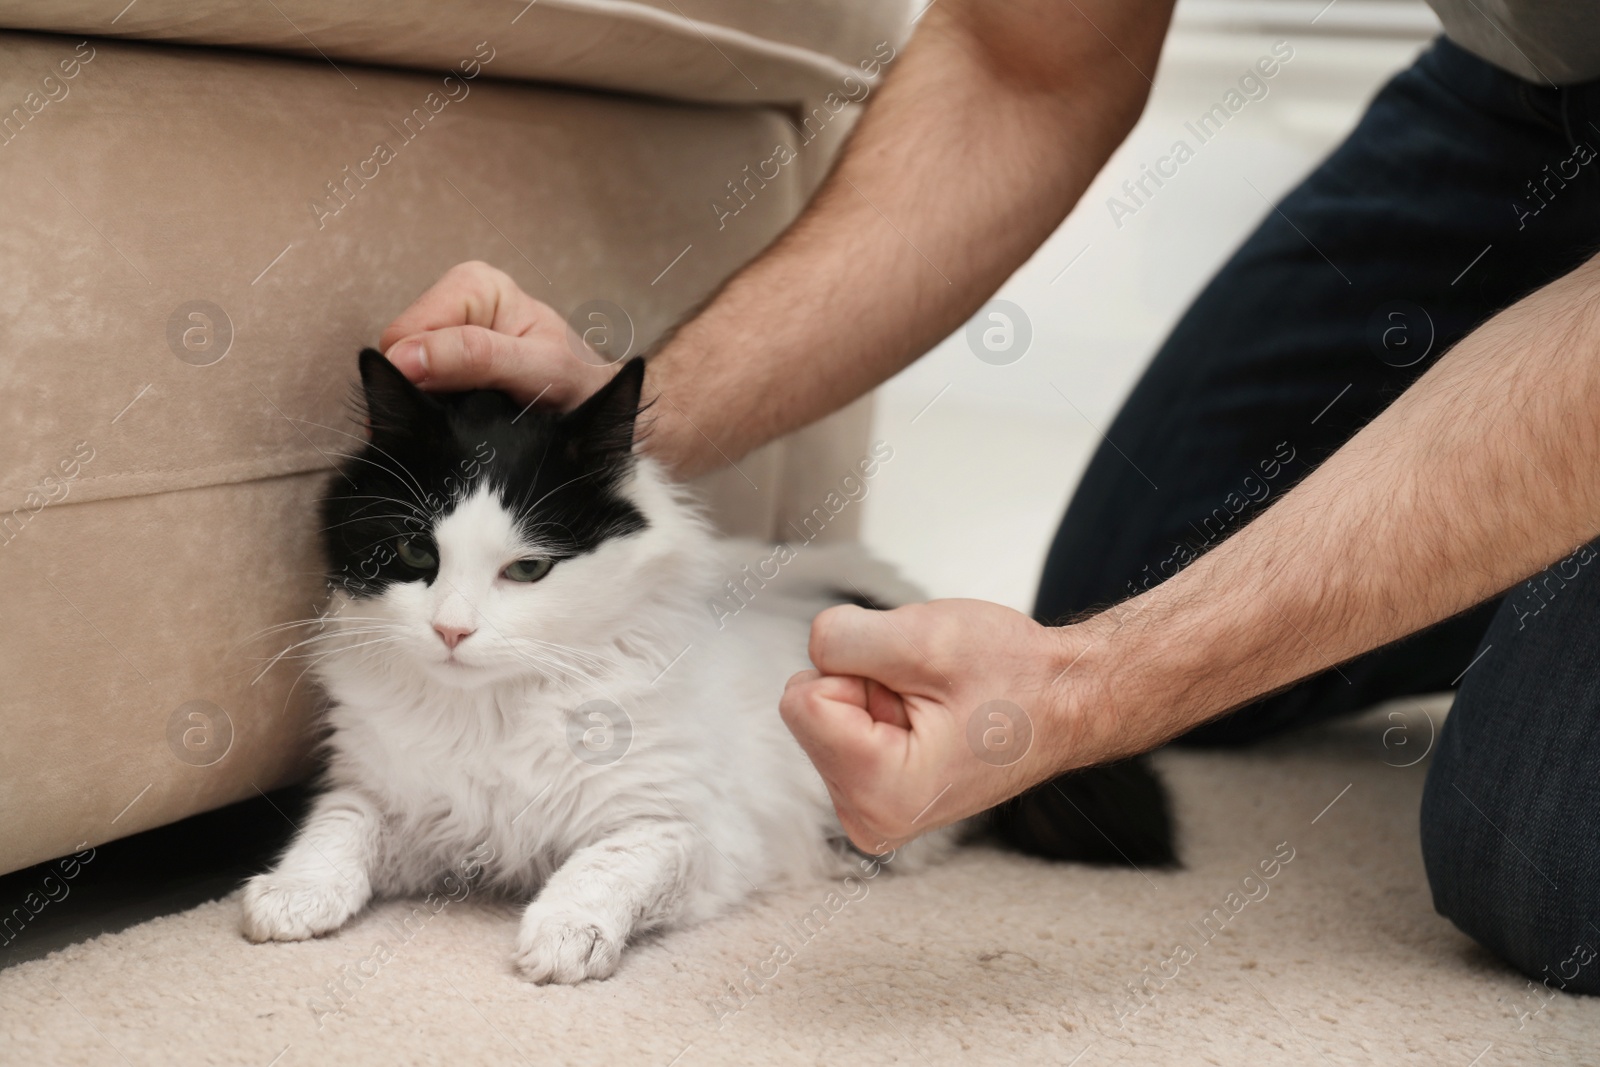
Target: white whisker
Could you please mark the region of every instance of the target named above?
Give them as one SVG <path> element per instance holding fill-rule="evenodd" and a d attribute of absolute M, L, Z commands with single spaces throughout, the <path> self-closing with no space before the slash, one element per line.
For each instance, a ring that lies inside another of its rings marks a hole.
<path fill-rule="evenodd" d="M 407 471 L 397 458 L 366 438 L 332 427 L 304 420 L 295 420 L 313 426 L 333 432 L 360 442 L 365 446 L 378 452 L 394 462 L 411 480 L 419 494 L 419 503 L 426 495 L 419 481 Z"/>

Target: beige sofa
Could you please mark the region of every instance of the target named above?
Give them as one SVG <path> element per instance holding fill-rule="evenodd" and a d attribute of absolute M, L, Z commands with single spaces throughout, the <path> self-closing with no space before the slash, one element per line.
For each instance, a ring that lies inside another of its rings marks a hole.
<path fill-rule="evenodd" d="M 312 506 L 332 457 L 350 446 L 347 400 L 356 351 L 450 264 L 489 260 L 564 314 L 607 300 L 611 326 L 639 350 L 781 232 L 824 172 L 874 68 L 906 35 L 906 6 L 896 0 L 580 0 L 235 4 L 140 0 L 124 8 L 79 0 L 24 0 L 0 7 L 0 324 L 0 592 L 5 608 L 0 646 L 0 873 L 269 790 L 307 773 L 316 699 L 293 664 L 260 670 L 285 640 L 262 632 L 316 612 L 320 594 Z M 776 538 L 790 515 L 807 513 L 865 447 L 867 410 L 860 405 L 707 479 L 716 514 L 730 531 Z M 776 174 L 763 165 L 781 142 L 796 156 Z M 850 535 L 848 513 L 828 535 Z"/>

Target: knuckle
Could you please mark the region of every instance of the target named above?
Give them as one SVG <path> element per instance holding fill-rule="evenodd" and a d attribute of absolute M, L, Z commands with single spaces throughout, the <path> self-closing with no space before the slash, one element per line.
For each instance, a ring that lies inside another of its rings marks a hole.
<path fill-rule="evenodd" d="M 896 622 L 905 632 L 912 643 L 924 651 L 929 658 L 938 661 L 948 658 L 962 642 L 960 627 L 951 619 L 942 613 L 928 610 L 927 605 L 912 605 L 895 609 Z"/>
<path fill-rule="evenodd" d="M 497 298 L 497 294 L 518 291 L 516 285 L 505 272 L 481 260 L 471 260 L 452 267 L 441 280 L 440 287 L 457 294 L 465 292 L 476 301 L 489 301 Z"/>
<path fill-rule="evenodd" d="M 789 727 L 804 727 L 814 718 L 821 706 L 823 698 L 815 677 L 810 676 L 814 671 L 792 677 L 780 698 L 779 705 L 780 716 Z"/>
<path fill-rule="evenodd" d="M 826 712 L 827 699 L 823 690 L 819 685 L 808 683 L 801 686 L 796 695 L 795 705 L 797 717 L 813 720 Z"/>
<path fill-rule="evenodd" d="M 796 720 L 800 716 L 805 700 L 804 690 L 798 688 L 792 681 L 779 699 L 780 716 L 786 724 L 793 726 Z"/>
<path fill-rule="evenodd" d="M 492 330 L 479 326 L 464 326 L 460 332 L 460 357 L 464 370 L 474 373 L 486 372 L 490 367 L 494 359 L 496 347 L 496 338 Z"/>
<path fill-rule="evenodd" d="M 853 844 L 859 849 L 869 854 L 873 854 L 885 840 L 884 836 L 853 813 L 847 814 L 840 812 L 840 824 Z"/>
<path fill-rule="evenodd" d="M 802 693 L 809 689 L 820 676 L 816 670 L 804 670 L 791 675 L 786 681 L 784 694 Z"/>
<path fill-rule="evenodd" d="M 803 749 L 810 736 L 808 719 L 805 713 L 805 705 L 803 701 L 782 700 L 779 707 L 780 719 Z"/>
<path fill-rule="evenodd" d="M 908 834 L 907 820 L 896 811 L 888 810 L 881 804 L 869 800 L 858 804 L 856 809 L 859 820 L 868 833 L 879 840 L 898 841 Z"/>
<path fill-rule="evenodd" d="M 836 646 L 839 630 L 840 608 L 831 607 L 816 615 L 812 621 L 809 650 L 813 662 L 821 669 L 826 669 L 825 661 L 829 659 Z"/>
<path fill-rule="evenodd" d="M 826 639 L 832 632 L 834 627 L 835 609 L 830 607 L 814 616 L 811 627 L 811 633 L 814 640 Z"/>
<path fill-rule="evenodd" d="M 501 273 L 498 269 L 483 261 L 474 259 L 460 263 L 449 269 L 447 274 L 458 278 L 471 279 L 491 279 Z"/>
<path fill-rule="evenodd" d="M 853 614 L 862 610 L 850 604 L 836 604 L 825 609 L 815 617 L 817 621 L 822 623 L 828 636 L 835 639 L 839 638 L 850 625 L 850 620 Z"/>

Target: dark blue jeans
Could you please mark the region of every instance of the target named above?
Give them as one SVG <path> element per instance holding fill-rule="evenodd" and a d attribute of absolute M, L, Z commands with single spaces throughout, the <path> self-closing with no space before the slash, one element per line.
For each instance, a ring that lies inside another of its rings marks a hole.
<path fill-rule="evenodd" d="M 1380 92 L 1351 136 L 1270 214 L 1188 309 L 1115 420 L 1069 506 L 1046 563 L 1035 615 L 1053 623 L 1143 590 L 1233 533 L 1387 406 L 1452 344 L 1488 317 L 1600 252 L 1600 82 L 1559 89 L 1530 85 L 1441 40 Z M 1240 744 L 1396 697 L 1461 686 L 1429 771 L 1422 812 L 1422 846 L 1436 907 L 1470 936 L 1551 988 L 1600 993 L 1600 579 L 1594 549 L 1586 549 L 1505 596 L 1196 729 L 1182 744 Z M 1573 351 L 1574 359 L 1600 359 L 1600 351 Z"/>

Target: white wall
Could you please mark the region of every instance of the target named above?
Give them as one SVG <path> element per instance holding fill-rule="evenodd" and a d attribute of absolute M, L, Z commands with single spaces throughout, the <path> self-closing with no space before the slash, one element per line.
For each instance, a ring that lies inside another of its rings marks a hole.
<path fill-rule="evenodd" d="M 889 441 L 896 453 L 875 479 L 865 504 L 863 536 L 869 546 L 937 597 L 976 596 L 1026 610 L 1054 527 L 1098 437 L 1173 323 L 1212 273 L 1282 196 L 1346 135 L 1377 88 L 1421 50 L 1436 25 L 1427 9 L 1413 0 L 1317 0 L 1183 0 L 1145 114 L 1069 218 L 996 295 L 1021 307 L 1033 327 L 1032 345 L 1019 361 L 999 367 L 978 360 L 960 331 L 880 389 L 873 436 Z M 1277 42 L 1286 42 L 1294 54 L 1266 84 L 1266 96 L 1248 102 L 1168 180 L 1133 213 L 1114 222 L 1106 201 L 1181 138 L 1199 144 L 1185 126 L 1218 101 Z"/>

